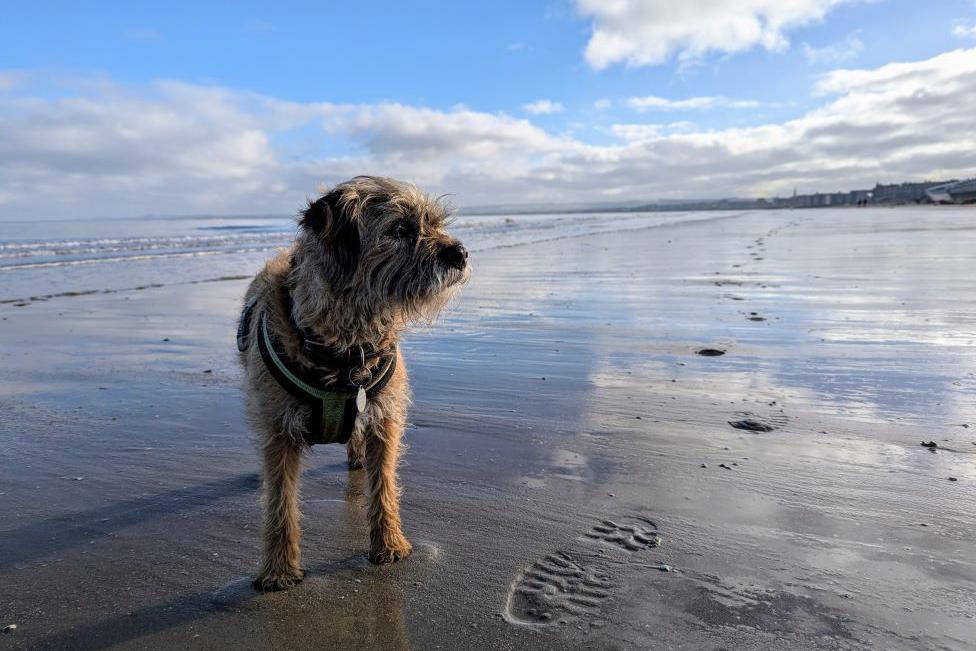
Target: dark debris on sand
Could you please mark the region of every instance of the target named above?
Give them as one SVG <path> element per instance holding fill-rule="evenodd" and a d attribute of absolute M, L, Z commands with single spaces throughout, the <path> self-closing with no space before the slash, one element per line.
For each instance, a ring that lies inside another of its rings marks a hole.
<path fill-rule="evenodd" d="M 696 350 L 696 354 L 707 357 L 716 357 L 725 355 L 727 351 L 713 348 L 704 348 L 697 351 Z"/>
<path fill-rule="evenodd" d="M 742 430 L 758 432 L 769 432 L 775 429 L 774 425 L 752 418 L 748 418 L 743 420 L 733 421 L 728 421 L 730 425 L 734 428 Z"/>

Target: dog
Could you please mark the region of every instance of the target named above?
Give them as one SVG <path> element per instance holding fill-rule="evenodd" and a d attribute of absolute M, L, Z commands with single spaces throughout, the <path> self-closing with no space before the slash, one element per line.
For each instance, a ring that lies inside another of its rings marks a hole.
<path fill-rule="evenodd" d="M 258 436 L 262 462 L 264 520 L 262 562 L 253 586 L 262 591 L 286 590 L 301 582 L 299 486 L 302 457 L 314 443 L 345 442 L 350 471 L 365 468 L 368 486 L 369 560 L 376 564 L 393 563 L 410 555 L 411 546 L 401 529 L 397 468 L 409 399 L 408 375 L 397 343 L 410 323 L 432 322 L 469 276 L 468 254 L 462 243 L 448 234 L 449 211 L 442 200 L 432 198 L 413 185 L 386 178 L 361 176 L 333 187 L 300 212 L 295 243 L 269 261 L 247 287 L 238 335 L 247 416 Z"/>

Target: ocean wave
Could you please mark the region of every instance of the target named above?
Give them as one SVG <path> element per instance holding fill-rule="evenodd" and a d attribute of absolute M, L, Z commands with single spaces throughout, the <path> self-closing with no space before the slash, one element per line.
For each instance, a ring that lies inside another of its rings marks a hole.
<path fill-rule="evenodd" d="M 136 276 L 145 285 L 191 282 L 217 274 L 230 275 L 255 272 L 270 252 L 287 247 L 292 241 L 295 225 L 292 220 L 283 218 L 269 223 L 241 225 L 213 219 L 203 223 L 186 219 L 161 224 L 158 220 L 148 224 L 134 220 L 97 224 L 71 224 L 64 238 L 29 237 L 30 229 L 15 238 L 0 242 L 0 299 L 20 300 L 12 297 L 41 294 L 57 296 L 122 288 Z M 702 213 L 602 213 L 543 215 L 536 214 L 492 215 L 456 219 L 450 230 L 473 252 L 610 232 L 617 232 L 703 219 Z M 705 219 L 721 218 L 723 213 L 710 213 Z M 93 237 L 76 237 L 81 233 L 91 233 Z M 159 233 L 147 233 L 149 226 Z M 38 234 L 48 234 L 37 227 Z M 62 269 L 79 269 L 70 273 Z"/>

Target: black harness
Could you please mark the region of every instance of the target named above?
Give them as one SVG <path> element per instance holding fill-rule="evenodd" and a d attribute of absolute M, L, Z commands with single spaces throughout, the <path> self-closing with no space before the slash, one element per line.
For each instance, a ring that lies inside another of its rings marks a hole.
<path fill-rule="evenodd" d="M 375 348 L 357 347 L 343 352 L 327 344 L 297 324 L 292 315 L 290 294 L 286 289 L 283 293 L 284 308 L 291 326 L 302 342 L 302 352 L 317 368 L 310 371 L 287 356 L 268 324 L 267 312 L 260 312 L 257 333 L 259 351 L 267 369 L 284 390 L 311 408 L 311 416 L 302 436 L 309 445 L 348 442 L 354 428 L 356 416 L 367 399 L 371 399 L 386 386 L 396 369 L 397 347 Z M 240 320 L 237 335 L 238 350 L 242 352 L 248 348 L 256 298 L 251 298 L 244 307 Z M 375 372 L 368 369 L 367 362 L 379 359 Z M 364 380 L 357 379 L 361 375 L 366 375 Z"/>

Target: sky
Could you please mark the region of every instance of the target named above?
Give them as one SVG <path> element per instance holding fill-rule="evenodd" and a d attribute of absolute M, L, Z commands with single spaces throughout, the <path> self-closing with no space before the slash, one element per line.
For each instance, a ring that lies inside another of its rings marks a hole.
<path fill-rule="evenodd" d="M 151 215 L 292 214 L 320 189 L 360 173 L 407 179 L 436 194 L 449 194 L 457 207 L 613 202 L 656 199 L 771 196 L 872 187 L 877 182 L 976 177 L 976 0 L 578 0 L 467 2 L 170 2 L 8 3 L 0 28 L 0 220 L 73 219 Z"/>

